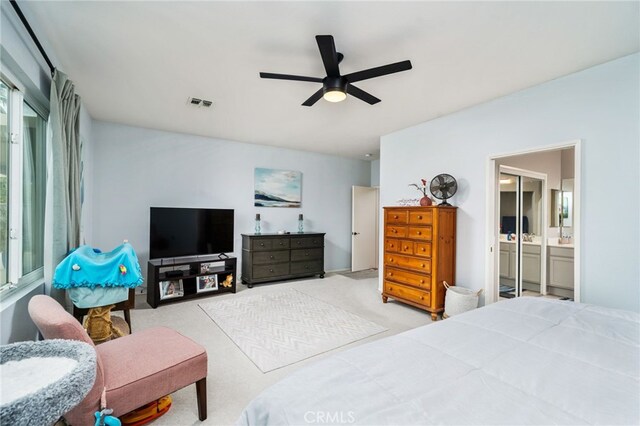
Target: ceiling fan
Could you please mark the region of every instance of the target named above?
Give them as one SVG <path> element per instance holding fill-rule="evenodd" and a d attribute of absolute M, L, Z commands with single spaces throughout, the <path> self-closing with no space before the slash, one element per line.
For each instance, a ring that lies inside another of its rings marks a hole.
<path fill-rule="evenodd" d="M 316 92 L 301 105 L 306 106 L 313 106 L 321 97 L 330 102 L 339 102 L 344 100 L 348 94 L 372 105 L 382 101 L 352 84 L 356 82 L 412 69 L 411 61 L 407 60 L 391 64 L 368 69 L 344 75 L 340 75 L 339 64 L 345 56 L 336 51 L 333 36 L 329 35 L 316 35 L 316 39 L 327 75 L 322 78 L 260 72 L 260 78 L 302 81 L 321 83 L 323 87 Z"/>

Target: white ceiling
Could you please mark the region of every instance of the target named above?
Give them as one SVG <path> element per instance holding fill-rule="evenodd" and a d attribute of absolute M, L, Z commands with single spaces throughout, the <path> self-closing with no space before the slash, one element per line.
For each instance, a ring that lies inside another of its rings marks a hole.
<path fill-rule="evenodd" d="M 49 40 L 62 69 L 73 79 L 93 119 L 212 137 L 361 158 L 368 152 L 378 153 L 379 136 L 632 53 L 639 51 L 639 2 L 234 2 L 51 2 L 21 2 L 36 32 Z M 373 107 L 353 97 L 335 105 L 322 100 L 311 108 L 300 105 L 321 86 L 315 83 L 259 79 L 260 71 L 324 77 L 324 71 L 314 37 L 318 34 L 333 34 L 338 51 L 345 56 L 340 68 L 343 74 L 410 58 L 414 70 L 360 82 L 358 86 L 383 100 Z M 195 108 L 186 105 L 189 96 L 213 100 L 213 109 Z"/>

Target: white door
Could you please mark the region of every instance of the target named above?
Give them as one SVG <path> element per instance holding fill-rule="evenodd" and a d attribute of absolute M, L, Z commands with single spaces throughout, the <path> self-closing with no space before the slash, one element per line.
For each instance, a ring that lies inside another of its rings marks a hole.
<path fill-rule="evenodd" d="M 377 257 L 378 247 L 378 210 L 379 188 L 368 187 L 352 186 L 352 271 L 359 271 L 373 268 L 377 268 L 378 261 Z"/>

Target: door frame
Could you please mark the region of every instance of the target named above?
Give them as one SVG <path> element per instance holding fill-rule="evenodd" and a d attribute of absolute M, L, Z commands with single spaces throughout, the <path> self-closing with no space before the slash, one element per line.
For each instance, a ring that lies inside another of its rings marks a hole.
<path fill-rule="evenodd" d="M 486 162 L 486 181 L 485 185 L 486 191 L 486 212 L 485 235 L 486 246 L 485 265 L 485 304 L 497 302 L 499 296 L 496 291 L 495 280 L 495 274 L 499 272 L 498 266 L 499 250 L 499 235 L 496 236 L 497 223 L 496 206 L 498 200 L 496 188 L 499 183 L 499 168 L 496 164 L 496 160 L 506 157 L 544 152 L 570 148 L 574 148 L 574 187 L 573 198 L 574 218 L 573 229 L 574 251 L 574 302 L 581 302 L 581 284 L 580 280 L 581 262 L 581 181 L 582 177 L 581 164 L 581 146 L 582 142 L 579 138 L 566 142 L 523 150 L 499 154 L 489 155 Z M 546 260 L 546 253 L 543 254 Z"/>
<path fill-rule="evenodd" d="M 536 179 L 542 181 L 542 198 L 541 227 L 542 231 L 541 238 L 541 268 L 540 295 L 546 295 L 546 275 L 547 268 L 546 264 L 548 217 L 547 190 L 548 192 L 547 174 L 503 165 L 498 165 L 498 175 L 503 173 L 519 177 L 524 177 Z M 522 270 L 521 266 L 523 261 L 522 238 L 516 239 L 516 251 L 517 255 L 516 270 L 516 297 L 522 296 Z M 499 230 L 500 218 L 500 197 L 496 195 L 496 200 L 494 213 L 495 217 L 494 239 L 498 242 L 498 252 L 499 254 L 500 234 Z M 518 199 L 518 212 L 517 217 L 521 216 L 522 210 L 524 190 L 522 186 L 522 179 L 519 186 L 518 184 L 516 192 Z M 499 294 L 499 256 L 495 256 L 496 264 L 494 275 L 494 294 Z M 521 235 L 521 222 L 519 219 L 516 225 L 517 235 Z M 497 195 L 500 193 L 500 183 L 498 179 L 495 190 Z"/>

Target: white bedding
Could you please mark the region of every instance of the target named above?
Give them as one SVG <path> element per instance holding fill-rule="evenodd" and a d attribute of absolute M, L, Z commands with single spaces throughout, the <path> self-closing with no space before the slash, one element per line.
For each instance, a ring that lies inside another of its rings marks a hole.
<path fill-rule="evenodd" d="M 524 297 L 504 301 L 343 352 L 301 369 L 267 389 L 245 408 L 237 423 L 250 425 L 355 424 L 603 424 L 640 424 L 640 316 L 636 313 L 548 299 Z"/>

